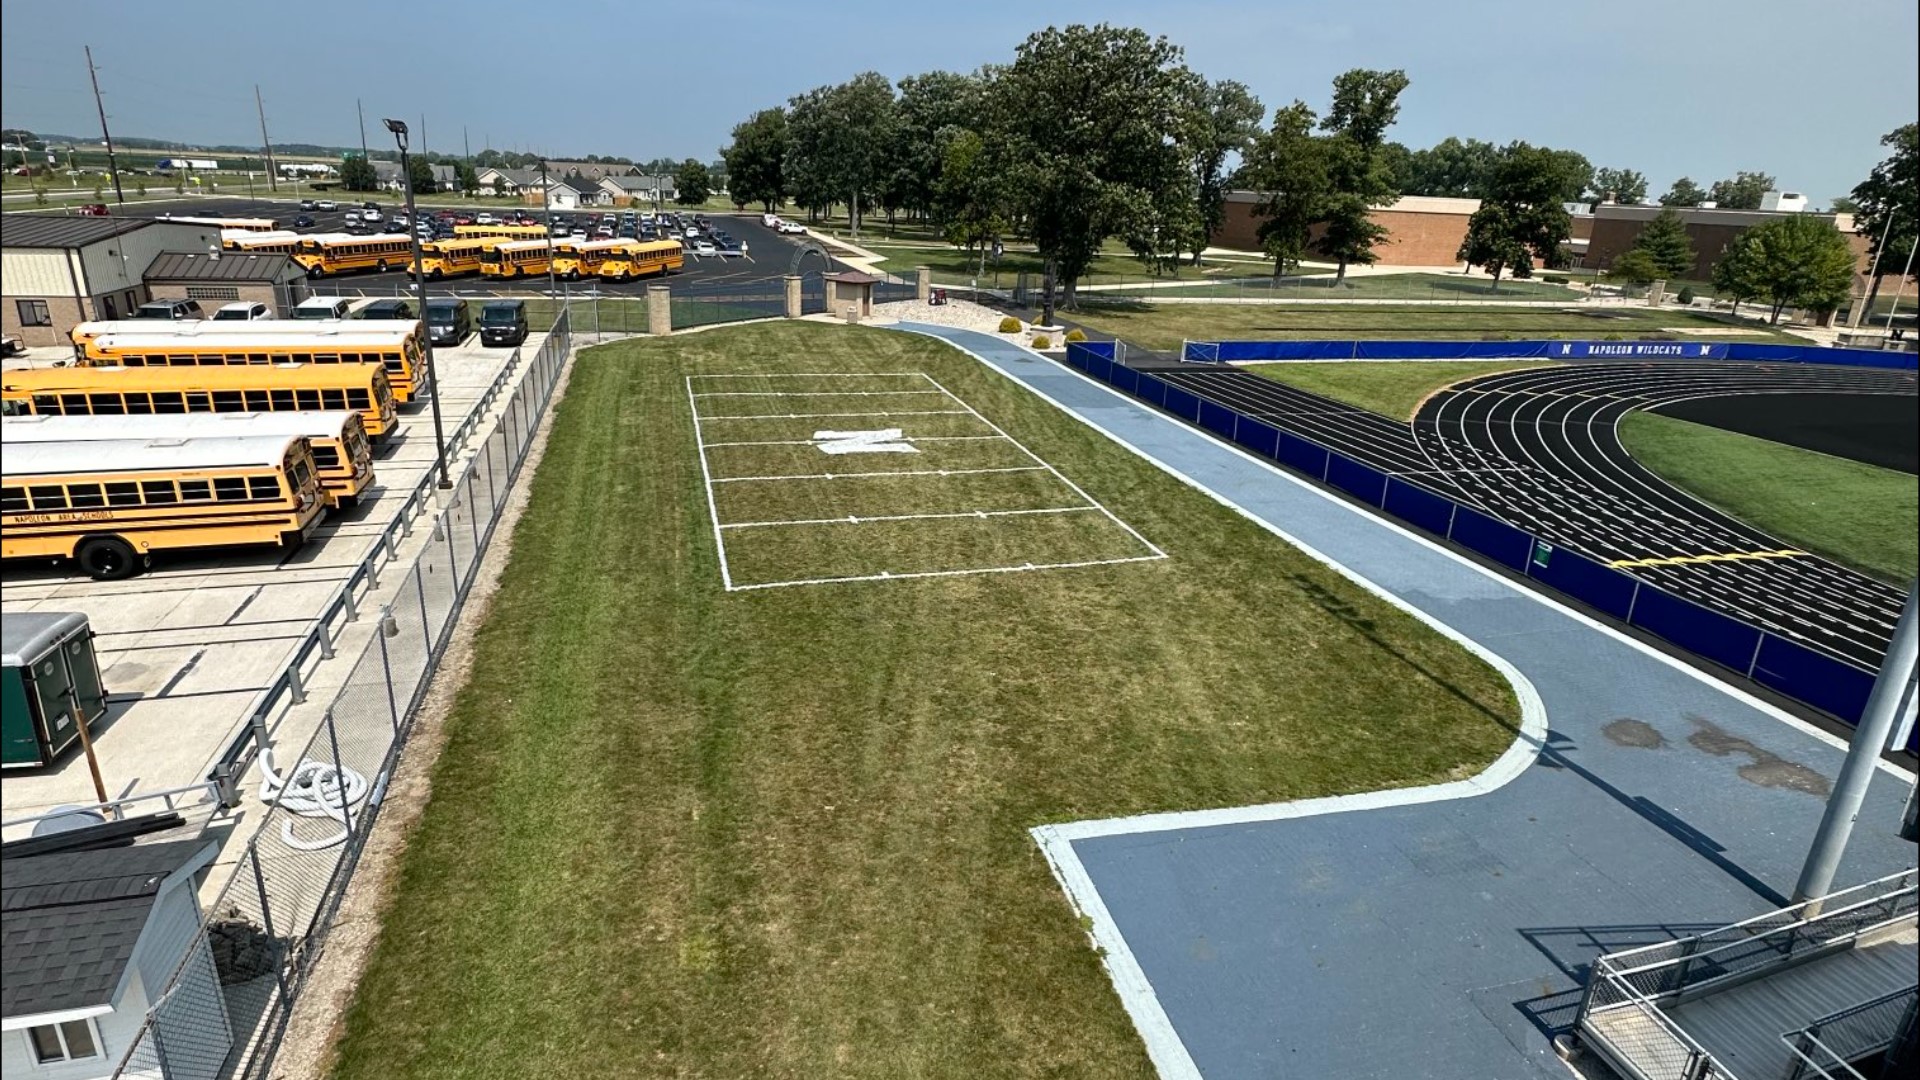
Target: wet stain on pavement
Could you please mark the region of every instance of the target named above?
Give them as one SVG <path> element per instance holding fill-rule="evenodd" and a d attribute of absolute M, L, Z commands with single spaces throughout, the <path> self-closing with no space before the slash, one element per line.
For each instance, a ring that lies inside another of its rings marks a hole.
<path fill-rule="evenodd" d="M 1644 721 L 1628 717 L 1621 717 L 1603 726 L 1602 733 L 1608 740 L 1619 746 L 1648 749 L 1660 749 L 1666 745 L 1666 740 L 1659 730 Z"/>
<path fill-rule="evenodd" d="M 1738 768 L 1738 776 L 1759 786 L 1791 789 L 1824 798 L 1831 792 L 1830 783 L 1827 778 L 1809 767 L 1782 758 L 1722 729 L 1701 717 L 1689 714 L 1688 718 L 1696 728 L 1687 741 L 1695 748 L 1715 756 L 1745 754 L 1752 760 Z"/>

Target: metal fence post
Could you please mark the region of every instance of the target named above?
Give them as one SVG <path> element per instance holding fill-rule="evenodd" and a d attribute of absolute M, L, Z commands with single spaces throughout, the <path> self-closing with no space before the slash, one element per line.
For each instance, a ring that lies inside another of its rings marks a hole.
<path fill-rule="evenodd" d="M 358 840 L 352 819 L 347 794 L 347 785 L 339 779 L 346 768 L 342 761 L 337 734 L 337 727 L 333 710 L 329 707 L 323 714 L 329 738 L 331 751 L 336 772 L 336 778 L 343 818 L 343 824 L 347 832 L 346 845 L 349 850 Z M 348 851 L 343 850 L 342 859 L 347 857 Z"/>
<path fill-rule="evenodd" d="M 397 739 L 401 726 L 393 683 L 387 639 L 389 625 L 397 632 L 397 626 L 394 622 L 390 607 L 382 604 L 379 625 L 376 629 L 376 637 L 379 642 L 384 684 L 389 705 L 391 725 Z"/>
<path fill-rule="evenodd" d="M 416 589 L 422 621 L 423 640 L 428 652 L 427 666 L 431 668 L 433 645 L 433 637 L 424 596 L 423 576 L 421 572 L 422 563 L 416 562 L 414 573 L 416 584 Z"/>
<path fill-rule="evenodd" d="M 479 559 L 479 549 L 480 541 L 478 525 L 479 516 L 474 502 L 473 481 L 473 474 L 470 469 L 465 476 L 466 496 L 466 505 L 469 510 L 470 530 L 474 544 L 473 554 L 476 567 Z"/>
<path fill-rule="evenodd" d="M 247 842 L 247 856 L 250 861 L 259 899 L 264 932 L 270 942 L 278 942 L 274 927 L 270 904 L 258 853 L 257 836 Z M 285 974 L 285 965 L 277 957 L 273 969 L 283 999 L 287 997 L 288 991 Z"/>
<path fill-rule="evenodd" d="M 163 1079 L 172 1076 L 161 1034 L 159 1021 L 158 1006 L 149 1015 L 148 1031 L 155 1051 L 156 1060 L 159 1067 L 159 1074 Z"/>

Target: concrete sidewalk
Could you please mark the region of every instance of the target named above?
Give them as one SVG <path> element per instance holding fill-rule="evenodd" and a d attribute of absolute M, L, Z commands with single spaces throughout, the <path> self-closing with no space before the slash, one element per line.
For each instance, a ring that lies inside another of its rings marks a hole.
<path fill-rule="evenodd" d="M 1514 748 L 1478 779 L 1436 787 L 1297 803 L 1054 826 L 1035 831 L 1075 904 L 1089 917 L 1116 986 L 1163 1077 L 1565 1077 L 1547 1040 L 1570 1023 L 1593 955 L 1723 924 L 1778 906 L 1791 889 L 1845 748 L 1830 736 L 1536 593 L 1052 362 L 987 335 L 954 328 L 901 324 L 955 344 L 1121 443 L 1222 500 L 1485 655 L 1514 680 L 1528 717 Z M 1914 866 L 1915 849 L 1893 833 L 1911 779 L 1883 766 L 1875 779 L 1838 883 L 1843 886 Z"/>

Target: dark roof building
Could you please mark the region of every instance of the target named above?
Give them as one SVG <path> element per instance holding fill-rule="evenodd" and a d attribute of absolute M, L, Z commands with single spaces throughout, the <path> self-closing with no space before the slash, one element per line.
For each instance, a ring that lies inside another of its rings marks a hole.
<path fill-rule="evenodd" d="M 261 302 L 284 317 L 308 294 L 306 271 L 288 255 L 276 253 L 196 252 L 168 251 L 157 255 L 143 277 L 151 295 L 194 299 L 210 312 L 214 305 L 238 302 Z"/>
<path fill-rule="evenodd" d="M 224 252 L 220 254 L 189 252 L 162 252 L 144 274 L 148 281 L 217 281 L 276 282 L 282 280 L 290 264 L 297 266 L 288 255 L 276 253 L 257 254 Z"/>
<path fill-rule="evenodd" d="M 161 251 L 208 251 L 220 247 L 219 230 L 214 227 L 132 216 L 93 217 L 37 213 L 0 214 L 0 311 L 4 316 L 4 332 L 31 346 L 67 345 L 69 331 L 81 320 L 125 318 L 150 297 L 141 278 Z"/>
<path fill-rule="evenodd" d="M 144 218 L 74 216 L 28 213 L 8 213 L 0 216 L 0 245 L 9 248 L 33 248 L 76 249 L 154 225 L 154 220 Z"/>

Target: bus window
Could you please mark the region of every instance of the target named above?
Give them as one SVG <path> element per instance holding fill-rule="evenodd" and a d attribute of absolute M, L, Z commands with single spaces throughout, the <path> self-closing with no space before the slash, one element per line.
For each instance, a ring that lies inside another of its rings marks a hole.
<path fill-rule="evenodd" d="M 141 487 L 146 503 L 151 505 L 170 504 L 180 501 L 172 481 L 141 481 Z"/>

